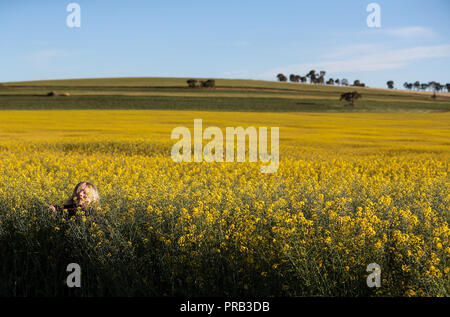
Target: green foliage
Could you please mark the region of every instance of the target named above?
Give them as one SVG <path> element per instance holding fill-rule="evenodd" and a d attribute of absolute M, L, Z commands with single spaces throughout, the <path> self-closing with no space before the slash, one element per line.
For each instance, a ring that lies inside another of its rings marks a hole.
<path fill-rule="evenodd" d="M 187 79 L 187 83 L 190 88 L 195 88 L 197 87 L 197 83 L 198 81 L 193 79 L 189 79 L 188 81 Z"/>

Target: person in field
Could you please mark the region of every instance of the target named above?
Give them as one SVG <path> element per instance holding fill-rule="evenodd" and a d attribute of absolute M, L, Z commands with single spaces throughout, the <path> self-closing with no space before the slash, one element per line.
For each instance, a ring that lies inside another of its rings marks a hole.
<path fill-rule="evenodd" d="M 84 211 L 86 215 L 94 215 L 96 211 L 100 208 L 100 200 L 98 191 L 95 185 L 88 182 L 84 181 L 77 184 L 74 189 L 72 195 L 62 206 L 54 205 L 47 205 L 54 214 L 64 215 L 63 214 L 66 209 L 69 218 L 76 215 L 78 211 Z"/>

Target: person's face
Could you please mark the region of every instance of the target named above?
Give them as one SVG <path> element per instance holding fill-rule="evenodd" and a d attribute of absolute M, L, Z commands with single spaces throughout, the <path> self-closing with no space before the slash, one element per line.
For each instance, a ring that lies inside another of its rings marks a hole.
<path fill-rule="evenodd" d="M 92 201 L 90 196 L 86 190 L 87 189 L 82 189 L 78 194 L 76 198 L 77 200 L 78 205 L 84 206 L 88 206 Z"/>

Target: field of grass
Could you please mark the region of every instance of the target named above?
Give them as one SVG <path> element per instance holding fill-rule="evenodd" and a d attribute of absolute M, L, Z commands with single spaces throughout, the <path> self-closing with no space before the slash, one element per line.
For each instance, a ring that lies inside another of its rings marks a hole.
<path fill-rule="evenodd" d="M 216 90 L 190 90 L 183 87 L 185 79 L 134 79 L 130 78 L 40 82 L 10 83 L 0 89 L 0 205 L 0 296 L 108 296 L 450 296 L 450 194 L 449 190 L 450 126 L 449 101 L 443 98 L 432 102 L 427 96 L 365 89 L 356 109 L 349 109 L 333 99 L 343 88 L 292 84 L 218 80 Z M 275 174 L 261 174 L 258 163 L 174 163 L 170 156 L 171 147 L 177 141 L 169 139 L 172 129 L 182 125 L 192 130 L 195 118 L 203 119 L 203 127 L 280 127 L 280 166 Z M 102 208 L 96 216 L 86 218 L 82 213 L 71 219 L 55 217 L 44 204 L 61 204 L 81 179 L 91 181 L 99 188 Z M 82 288 L 70 290 L 65 283 L 67 263 L 79 263 L 82 269 Z M 380 264 L 382 287 L 370 289 L 366 283 L 369 263 Z M 69 97 L 42 97 L 49 90 L 72 93 Z"/>
<path fill-rule="evenodd" d="M 0 90 L 0 109 L 36 109 L 127 109 L 182 110 L 283 112 L 445 112 L 450 110 L 450 96 L 442 93 L 435 101 L 428 95 L 376 89 L 272 82 L 266 81 L 236 80 L 217 80 L 215 89 L 187 89 L 186 79 L 180 78 L 117 78 L 115 79 L 92 79 L 7 83 Z M 355 90 L 361 92 L 363 97 L 354 108 L 347 106 L 345 101 L 339 101 L 340 93 Z M 48 91 L 69 92 L 71 97 L 46 97 Z"/>

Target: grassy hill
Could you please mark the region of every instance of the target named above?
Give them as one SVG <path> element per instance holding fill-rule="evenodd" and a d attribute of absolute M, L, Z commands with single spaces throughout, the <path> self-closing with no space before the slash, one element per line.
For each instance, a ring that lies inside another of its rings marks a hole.
<path fill-rule="evenodd" d="M 36 81 L 4 83 L 0 88 L 0 109 L 21 110 L 31 109 L 40 110 L 63 109 L 135 109 L 180 110 L 237 111 L 288 112 L 446 112 L 450 110 L 450 95 L 442 93 L 434 101 L 429 94 L 382 89 L 289 83 L 270 81 L 216 79 L 216 88 L 188 88 L 186 82 L 187 78 L 158 78 L 104 78 Z M 339 101 L 340 93 L 356 90 L 363 96 L 355 108 L 347 106 L 345 101 Z M 70 96 L 47 97 L 49 91 L 60 93 L 69 92 Z"/>

